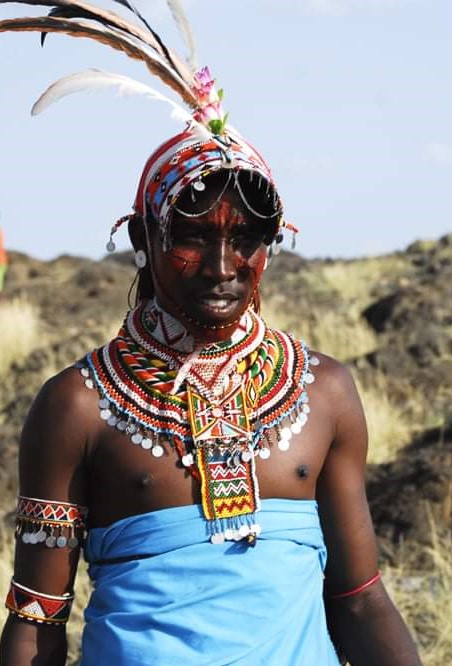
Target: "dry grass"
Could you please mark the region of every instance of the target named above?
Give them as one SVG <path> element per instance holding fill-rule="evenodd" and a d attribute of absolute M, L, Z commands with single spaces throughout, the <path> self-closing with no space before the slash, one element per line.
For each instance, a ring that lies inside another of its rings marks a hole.
<path fill-rule="evenodd" d="M 385 257 L 379 257 L 356 260 L 346 262 L 342 261 L 321 265 L 317 272 L 317 280 L 322 283 L 324 289 L 340 294 L 341 299 L 357 305 L 362 308 L 369 304 L 372 300 L 370 292 L 374 285 L 378 284 L 380 288 L 397 282 L 400 287 L 406 283 L 408 276 L 406 259 L 393 255 Z"/>
<path fill-rule="evenodd" d="M 273 299 L 262 306 L 262 315 L 269 326 L 276 327 L 288 331 L 305 340 L 311 348 L 329 355 L 343 362 L 347 361 L 375 350 L 377 343 L 376 335 L 359 313 L 357 308 L 350 308 L 346 311 L 342 309 L 329 309 L 318 313 L 316 317 L 306 317 L 302 313 L 294 318 L 293 309 L 288 309 L 284 301 Z"/>
<path fill-rule="evenodd" d="M 41 321 L 38 308 L 24 297 L 0 302 L 0 347 L 2 351 L 0 358 L 0 377 L 4 376 L 13 362 L 19 362 L 26 358 L 30 352 L 41 345 Z"/>
<path fill-rule="evenodd" d="M 376 373 L 372 384 L 365 387 L 357 378 L 356 383 L 363 405 L 366 416 L 369 434 L 369 445 L 368 462 L 377 464 L 388 461 L 394 458 L 399 450 L 411 440 L 413 433 L 413 425 L 404 410 L 391 400 L 385 375 Z"/>
<path fill-rule="evenodd" d="M 385 584 L 387 589 L 411 630 L 419 647 L 424 666 L 445 666 L 452 663 L 452 540 L 451 533 L 440 536 L 430 512 L 430 546 L 420 546 L 426 565 L 421 571 L 411 566 L 411 553 L 401 545 L 399 549 L 398 560 L 394 566 L 385 566 L 383 571 Z M 419 550 L 416 555 L 419 559 Z"/>
<path fill-rule="evenodd" d="M 377 344 L 375 333 L 359 315 L 350 311 L 345 315 L 334 310 L 330 310 L 323 313 L 319 322 L 314 322 L 309 326 L 308 339 L 313 348 L 329 355 L 342 362 L 346 362 L 375 350 Z"/>
<path fill-rule="evenodd" d="M 13 535 L 12 531 L 5 528 L 2 520 L 0 523 L 0 623 L 2 626 L 6 619 L 8 612 L 3 605 L 3 601 L 6 597 L 9 587 L 13 569 Z"/>

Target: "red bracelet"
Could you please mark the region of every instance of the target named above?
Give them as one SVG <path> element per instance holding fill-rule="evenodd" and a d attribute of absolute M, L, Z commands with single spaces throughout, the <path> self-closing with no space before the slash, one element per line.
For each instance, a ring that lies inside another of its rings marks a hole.
<path fill-rule="evenodd" d="M 346 592 L 329 595 L 329 598 L 334 599 L 340 599 L 349 597 L 354 596 L 360 593 L 375 583 L 380 579 L 382 575 L 381 571 L 378 571 L 375 575 L 362 584 Z"/>

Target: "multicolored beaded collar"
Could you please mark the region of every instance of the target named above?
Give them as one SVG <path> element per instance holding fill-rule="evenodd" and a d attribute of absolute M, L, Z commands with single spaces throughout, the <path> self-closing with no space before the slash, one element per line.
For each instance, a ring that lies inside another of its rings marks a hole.
<path fill-rule="evenodd" d="M 278 446 L 282 451 L 289 450 L 292 434 L 298 434 L 307 420 L 309 409 L 306 385 L 315 381 L 310 367 L 319 363 L 316 357 L 310 357 L 305 344 L 282 332 L 266 328 L 262 319 L 250 309 L 244 314 L 231 340 L 195 350 L 193 341 L 179 322 L 151 302 L 129 312 L 117 337 L 108 344 L 87 355 L 80 365 L 86 386 L 99 390 L 100 416 L 111 426 L 127 434 L 133 443 L 149 450 L 153 456 L 161 458 L 168 446 L 175 449 L 182 463 L 200 483 L 203 509 L 209 536 L 214 543 L 244 539 L 253 544 L 261 530 L 254 514 L 260 507 L 258 482 L 255 471 L 255 457 L 270 458 L 271 431 L 276 432 Z"/>

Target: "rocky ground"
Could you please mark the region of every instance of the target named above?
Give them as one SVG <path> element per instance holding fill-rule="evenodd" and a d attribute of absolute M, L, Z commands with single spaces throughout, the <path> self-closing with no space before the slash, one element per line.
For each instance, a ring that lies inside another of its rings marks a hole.
<path fill-rule="evenodd" d="M 382 555 L 390 560 L 394 557 L 394 549 L 402 539 L 414 545 L 430 539 L 432 517 L 441 532 L 451 529 L 452 504 L 452 234 L 435 242 L 421 242 L 411 245 L 406 251 L 382 257 L 349 261 L 307 260 L 285 252 L 275 259 L 267 272 L 263 287 L 263 300 L 270 305 L 272 317 L 290 329 L 301 332 L 310 340 L 334 312 L 337 335 L 347 334 L 351 342 L 342 355 L 353 368 L 363 385 L 372 384 L 376 375 L 383 376 L 395 401 L 402 405 L 411 403 L 413 418 L 412 441 L 384 464 L 368 466 L 368 495 L 381 546 Z M 0 385 L 0 480 L 8 498 L 15 495 L 17 444 L 21 423 L 35 393 L 49 368 L 59 369 L 71 363 L 87 350 L 107 339 L 119 325 L 126 307 L 128 290 L 135 274 L 130 254 L 123 254 L 97 262 L 82 258 L 63 256 L 53 261 L 43 262 L 12 251 L 3 298 L 25 297 L 38 306 L 43 323 L 42 343 L 28 358 L 13 365 L 5 382 Z M 372 349 L 357 354 L 352 341 L 357 324 L 369 327 L 373 337 Z"/>

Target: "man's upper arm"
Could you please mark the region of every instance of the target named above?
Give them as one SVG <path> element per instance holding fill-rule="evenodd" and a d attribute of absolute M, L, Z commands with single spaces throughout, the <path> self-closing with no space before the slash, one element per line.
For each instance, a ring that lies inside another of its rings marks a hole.
<path fill-rule="evenodd" d="M 77 369 L 70 368 L 47 382 L 36 397 L 24 426 L 20 443 L 19 462 L 20 495 L 28 498 L 74 504 L 84 507 L 87 503 L 84 467 L 87 439 L 85 435 L 87 431 L 83 416 L 86 410 L 89 391 L 85 391 Z M 60 547 L 49 547 L 44 543 L 25 543 L 20 536 L 16 543 L 14 580 L 21 584 L 45 594 L 61 595 L 71 591 L 78 558 L 78 548 Z M 61 527 L 55 524 L 54 535 L 58 536 Z M 46 533 L 52 532 L 52 526 L 45 525 Z M 33 529 L 31 521 L 26 529 Z"/>
<path fill-rule="evenodd" d="M 335 436 L 318 481 L 317 494 L 322 525 L 328 550 L 328 562 L 326 570 L 326 587 L 332 593 L 350 590 L 374 576 L 377 570 L 377 552 L 374 532 L 365 493 L 365 466 L 367 450 L 367 430 L 362 406 L 350 372 L 340 364 L 330 360 L 326 384 L 334 425 Z"/>

